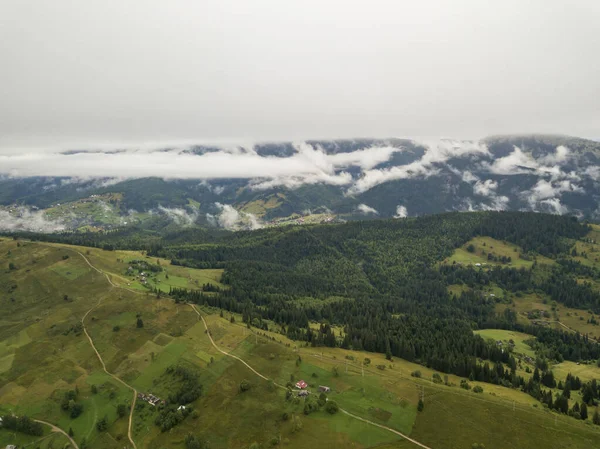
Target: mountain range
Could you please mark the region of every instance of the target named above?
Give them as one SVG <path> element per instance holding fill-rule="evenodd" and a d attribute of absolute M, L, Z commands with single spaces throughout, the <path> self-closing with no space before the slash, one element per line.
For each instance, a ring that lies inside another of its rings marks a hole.
<path fill-rule="evenodd" d="M 382 139 L 324 140 L 225 146 L 189 145 L 184 147 L 98 150 L 77 150 L 29 155 L 3 156 L 0 185 L 0 226 L 4 230 L 24 229 L 36 231 L 53 231 L 65 229 L 109 229 L 135 224 L 149 226 L 182 226 L 197 225 L 230 229 L 255 228 L 280 224 L 414 216 L 450 211 L 501 210 L 531 211 L 573 215 L 581 219 L 600 221 L 600 142 L 571 137 L 555 135 L 491 136 L 477 141 L 445 139 L 432 141 L 390 138 Z"/>

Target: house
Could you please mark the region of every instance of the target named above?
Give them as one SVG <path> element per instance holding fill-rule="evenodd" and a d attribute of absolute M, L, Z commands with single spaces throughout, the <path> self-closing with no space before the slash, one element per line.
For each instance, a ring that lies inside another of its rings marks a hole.
<path fill-rule="evenodd" d="M 14 445 L 8 445 L 7 444 L 6 449 L 15 449 L 18 447 Z"/>
<path fill-rule="evenodd" d="M 480 267 L 482 266 L 481 263 L 476 263 L 475 266 Z"/>
<path fill-rule="evenodd" d="M 331 391 L 330 388 L 331 387 L 323 386 L 319 386 L 319 390 L 320 392 L 329 393 Z"/>
<path fill-rule="evenodd" d="M 309 395 L 310 394 L 309 391 L 305 390 L 302 390 L 298 392 L 298 397 L 305 397 Z"/>
<path fill-rule="evenodd" d="M 307 384 L 304 380 L 300 380 L 294 385 L 299 389 L 303 389 L 307 388 L 308 385 Z"/>
<path fill-rule="evenodd" d="M 182 411 L 186 409 L 187 408 L 183 405 L 180 405 L 177 409 L 178 411 Z"/>

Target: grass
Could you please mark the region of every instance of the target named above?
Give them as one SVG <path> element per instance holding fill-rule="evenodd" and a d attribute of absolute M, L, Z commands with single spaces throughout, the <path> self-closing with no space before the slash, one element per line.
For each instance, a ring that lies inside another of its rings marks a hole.
<path fill-rule="evenodd" d="M 520 332 L 497 329 L 484 329 L 475 331 L 475 333 L 486 339 L 491 339 L 495 341 L 502 341 L 505 349 L 508 345 L 510 339 L 514 342 L 514 353 L 526 355 L 535 358 L 535 351 L 524 341 L 534 338 L 530 335 Z"/>
<path fill-rule="evenodd" d="M 502 313 L 506 307 L 512 308 L 517 314 L 518 321 L 524 323 L 528 323 L 532 321 L 527 317 L 533 312 L 539 318 L 533 318 L 537 321 L 541 320 L 558 329 L 567 330 L 557 322 L 559 321 L 569 328 L 582 334 L 587 334 L 590 338 L 600 339 L 600 326 L 589 323 L 587 321 L 594 315 L 588 311 L 570 308 L 558 303 L 554 303 L 544 296 L 536 293 L 532 293 L 512 297 L 513 305 L 502 303 L 497 304 L 496 309 L 497 313 Z M 596 320 L 600 321 L 600 317 L 596 316 Z"/>
<path fill-rule="evenodd" d="M 507 242 L 503 242 L 489 237 L 475 237 L 454 251 L 453 255 L 442 262 L 448 264 L 456 263 L 466 265 L 472 265 L 481 264 L 481 266 L 511 266 L 517 268 L 523 267 L 530 268 L 533 264 L 533 260 L 527 260 L 521 259 L 522 249 L 516 245 Z M 496 262 L 488 259 L 488 254 L 492 254 L 498 257 L 510 257 L 512 262 L 506 263 Z M 538 263 L 543 264 L 553 264 L 553 260 L 538 255 L 536 258 Z M 466 249 L 472 245 L 475 251 L 471 252 Z"/>
<path fill-rule="evenodd" d="M 16 273 L 0 272 L 0 283 L 15 282 L 14 301 L 0 295 L 4 313 L 0 321 L 0 363 L 9 368 L 0 373 L 0 411 L 23 413 L 56 423 L 66 430 L 72 426 L 77 442 L 86 437 L 90 447 L 118 449 L 126 445 L 127 420 L 116 418 L 116 405 L 131 402 L 131 391 L 109 378 L 103 371 L 85 336 L 69 330 L 94 306 L 85 323 L 109 370 L 142 391 L 152 391 L 162 397 L 173 389 L 173 381 L 163 374 L 170 364 L 187 363 L 198 371 L 204 394 L 191 405 L 198 413 L 164 434 L 154 424 L 157 411 L 149 405 L 135 410 L 133 434 L 139 449 L 182 447 L 188 431 L 210 441 L 212 449 L 247 447 L 255 441 L 268 448 L 272 439 L 281 437 L 281 446 L 300 449 L 326 447 L 412 447 L 391 433 L 339 413 L 333 417 L 322 410 L 307 416 L 303 414 L 303 401 L 285 401 L 284 392 L 256 376 L 241 363 L 216 351 L 190 306 L 110 287 L 104 276 L 92 270 L 75 251 L 80 250 L 94 264 L 112 273 L 113 282 L 121 283 L 128 258 L 145 256 L 140 253 L 86 249 L 26 242 L 17 248 L 15 241 L 0 241 L 0 255 L 11 249 L 11 258 L 19 267 Z M 516 390 L 482 383 L 483 395 L 459 389 L 460 377 L 448 376 L 449 386 L 431 384 L 432 369 L 398 359 L 386 361 L 383 355 L 332 348 L 311 348 L 271 331 L 250 332 L 235 314 L 236 323 L 231 323 L 228 311 L 220 319 L 218 309 L 201 309 L 219 347 L 241 357 L 260 372 L 284 385 L 292 378 L 306 380 L 314 392 L 319 385 L 331 386 L 329 397 L 351 412 L 406 433 L 434 448 L 470 447 L 473 442 L 485 443 L 487 448 L 530 447 L 534 443 L 551 447 L 591 447 L 600 437 L 600 431 L 573 419 L 545 412 L 533 398 Z M 58 406 L 63 393 L 77 385 L 85 413 L 73 420 Z M 207 278 L 217 283 L 221 273 L 167 266 L 169 276 L 195 280 Z M 94 424 L 105 415 L 109 418 L 108 433 L 98 433 Z M 283 420 L 284 412 L 300 421 L 303 429 L 295 431 L 291 420 Z M 425 410 L 419 413 L 416 408 L 420 393 L 425 393 Z M 248 392 L 239 393 L 240 381 L 249 380 L 252 386 Z M 595 375 L 590 366 L 580 370 L 581 377 Z M 135 326 L 138 313 L 144 321 L 143 329 Z M 415 370 L 422 371 L 422 380 L 409 376 Z M 563 365 L 556 370 L 575 370 L 574 366 Z M 65 273 L 82 273 L 71 280 Z M 96 385 L 100 391 L 93 395 L 91 385 Z M 362 365 L 365 358 L 372 359 L 368 366 Z M 375 365 L 386 365 L 385 371 L 377 369 Z M 0 430 L 0 443 L 7 441 Z M 57 439 L 54 448 L 65 445 Z M 61 266 L 59 273 L 49 267 Z M 49 449 L 42 440 L 41 449 Z M 12 357 L 10 365 L 3 358 Z"/>
<path fill-rule="evenodd" d="M 590 381 L 594 379 L 600 379 L 600 367 L 593 363 L 589 364 L 583 363 L 577 364 L 570 361 L 562 361 L 564 362 L 552 366 L 555 376 L 560 379 L 566 378 L 567 374 L 570 373 L 575 376 L 577 376 L 583 381 Z"/>
<path fill-rule="evenodd" d="M 31 436 L 16 432 L 14 432 L 0 428 L 0 447 L 5 447 L 8 445 L 14 445 L 24 449 L 31 448 L 49 449 L 65 447 L 68 441 L 64 435 L 57 433 L 51 433 L 46 426 L 44 435 L 40 436 Z"/>

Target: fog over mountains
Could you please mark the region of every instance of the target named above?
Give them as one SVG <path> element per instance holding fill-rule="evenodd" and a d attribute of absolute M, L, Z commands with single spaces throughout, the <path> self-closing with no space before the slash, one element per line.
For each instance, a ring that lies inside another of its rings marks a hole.
<path fill-rule="evenodd" d="M 450 211 L 495 210 L 523 210 L 574 215 L 583 219 L 600 220 L 600 143 L 571 137 L 531 135 L 490 137 L 479 141 L 452 140 L 424 141 L 404 139 L 358 139 L 228 146 L 190 145 L 166 148 L 133 148 L 30 153 L 0 156 L 0 200 L 3 205 L 21 207 L 19 214 L 4 212 L 0 219 L 4 229 L 17 226 L 9 218 L 35 224 L 36 229 L 44 229 L 34 214 L 43 215 L 57 205 L 100 195 L 119 194 L 103 205 L 105 212 L 116 212 L 122 219 L 111 226 L 125 225 L 127 216 L 142 212 L 164 217 L 181 226 L 199 224 L 228 228 L 256 228 L 280 217 L 326 213 L 340 219 L 402 217 Z M 50 226 L 49 230 L 71 228 L 62 215 L 62 225 Z"/>

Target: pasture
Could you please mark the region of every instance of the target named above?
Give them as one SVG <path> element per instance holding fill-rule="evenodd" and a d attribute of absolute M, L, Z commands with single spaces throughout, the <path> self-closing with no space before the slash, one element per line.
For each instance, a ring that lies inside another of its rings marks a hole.
<path fill-rule="evenodd" d="M 535 354 L 533 350 L 525 341 L 534 338 L 530 335 L 515 331 L 511 331 L 498 329 L 482 329 L 474 332 L 485 339 L 489 339 L 502 342 L 503 347 L 508 347 L 511 341 L 514 343 L 514 353 L 525 355 L 535 358 Z"/>
<path fill-rule="evenodd" d="M 446 264 L 459 263 L 465 265 L 472 265 L 481 264 L 482 268 L 493 266 L 509 266 L 517 268 L 524 267 L 529 268 L 533 265 L 533 260 L 526 260 L 519 257 L 523 252 L 521 248 L 516 245 L 507 242 L 503 242 L 489 237 L 475 237 L 454 251 L 453 255 L 441 262 Z M 538 255 L 536 258 L 538 263 L 543 264 L 553 264 L 553 260 Z M 503 257 L 510 258 L 510 262 L 503 262 L 490 259 L 488 255 L 493 256 L 499 259 Z M 472 251 L 467 250 L 472 248 Z"/>
<path fill-rule="evenodd" d="M 13 261 L 17 270 L 0 270 L 0 306 L 7 312 L 0 321 L 0 411 L 29 415 L 52 422 L 66 430 L 72 428 L 77 442 L 86 441 L 88 447 L 118 449 L 127 446 L 127 417 L 117 416 L 118 405 L 130 406 L 133 392 L 102 371 L 102 367 L 79 324 L 86 313 L 85 326 L 109 371 L 139 391 L 167 398 L 178 385 L 165 373 L 168 367 L 181 364 L 197 372 L 203 395 L 190 405 L 194 412 L 174 428 L 164 433 L 154 423 L 160 411 L 141 400 L 133 414 L 133 437 L 139 449 L 183 448 L 185 436 L 191 432 L 210 443 L 211 448 L 244 448 L 255 442 L 267 447 L 271 445 L 301 449 L 328 447 L 414 447 L 390 432 L 340 413 L 331 415 L 322 409 L 305 415 L 303 398 L 286 399 L 284 390 L 256 375 L 240 362 L 215 350 L 195 312 L 187 304 L 176 304 L 168 298 L 112 287 L 104 275 L 92 269 L 77 251 L 97 267 L 108 272 L 112 282 L 126 287 L 128 258 L 146 258 L 144 254 L 2 240 L 0 246 L 4 264 Z M 533 441 L 551 448 L 559 442 L 573 448 L 588 447 L 600 438 L 600 429 L 546 411 L 533 398 L 516 390 L 482 383 L 484 392 L 479 394 L 459 388 L 460 378 L 448 375 L 448 385 L 432 383 L 433 370 L 399 359 L 387 361 L 383 355 L 332 348 L 314 348 L 279 335 L 277 326 L 270 326 L 271 331 L 248 329 L 237 315 L 233 324 L 227 311 L 221 319 L 218 309 L 201 308 L 217 347 L 238 356 L 279 385 L 304 379 L 315 397 L 320 384 L 331 387 L 328 397 L 353 414 L 405 433 L 436 449 L 467 447 L 479 441 L 489 448 L 528 448 Z M 206 278 L 217 284 L 221 273 L 170 266 L 167 261 L 159 260 L 169 273 L 192 282 Z M 66 392 L 75 389 L 84 413 L 74 419 L 60 406 Z M 108 430 L 98 432 L 97 422 L 107 416 Z M 424 411 L 416 411 L 419 398 L 424 397 Z M 66 442 L 57 436 L 53 447 L 63 447 Z M 250 390 L 241 392 L 241 381 L 249 381 Z M 39 441 L 40 449 L 50 449 L 46 439 Z M 0 430 L 0 443 L 8 441 Z M 410 376 L 420 370 L 421 378 Z"/>

